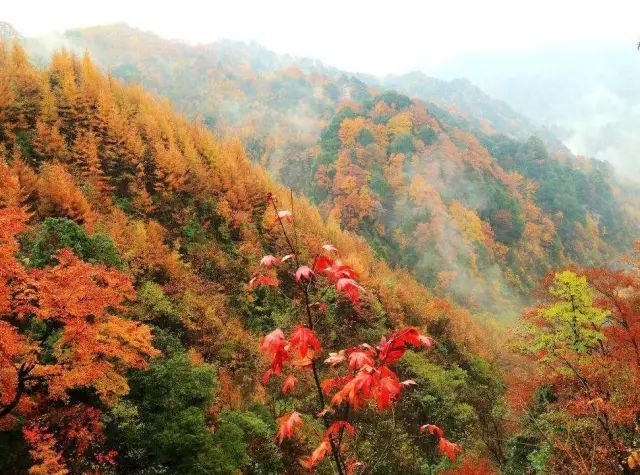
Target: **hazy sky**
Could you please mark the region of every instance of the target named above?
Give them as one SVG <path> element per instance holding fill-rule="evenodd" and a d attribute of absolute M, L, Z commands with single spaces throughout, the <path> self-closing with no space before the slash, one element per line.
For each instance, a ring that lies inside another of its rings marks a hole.
<path fill-rule="evenodd" d="M 603 41 L 640 41 L 640 0 L 589 1 L 585 0 L 469 0 L 409 1 L 405 0 L 365 1 L 331 0 L 306 1 L 302 0 L 210 1 L 180 0 L 164 1 L 112 0 L 104 1 L 32 0 L 4 1 L 0 8 L 0 19 L 11 23 L 26 36 L 36 36 L 49 32 L 121 21 L 164 36 L 194 42 L 208 42 L 221 38 L 256 41 L 277 52 L 318 58 L 342 69 L 380 74 L 400 73 L 419 68 L 424 69 L 465 52 L 508 51 L 533 49 L 558 42 L 590 40 Z"/>

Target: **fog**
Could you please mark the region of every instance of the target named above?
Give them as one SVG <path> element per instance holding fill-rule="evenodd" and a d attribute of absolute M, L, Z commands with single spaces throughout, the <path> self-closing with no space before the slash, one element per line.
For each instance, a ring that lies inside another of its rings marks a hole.
<path fill-rule="evenodd" d="M 431 74 L 445 78 L 467 77 L 489 94 L 506 102 L 519 112 L 552 130 L 574 153 L 606 160 L 615 165 L 623 178 L 640 177 L 640 134 L 636 133 L 640 119 L 640 54 L 634 42 L 586 42 L 575 42 L 523 53 L 483 53 L 467 54 L 439 66 Z"/>

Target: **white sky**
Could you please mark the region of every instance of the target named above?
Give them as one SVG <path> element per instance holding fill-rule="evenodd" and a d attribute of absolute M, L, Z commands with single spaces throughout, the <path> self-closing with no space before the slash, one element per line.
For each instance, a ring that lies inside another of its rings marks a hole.
<path fill-rule="evenodd" d="M 579 41 L 640 41 L 640 0 L 609 0 L 603 1 L 575 0 L 434 0 L 375 0 L 255 0 L 214 1 L 178 0 L 169 1 L 115 0 L 84 1 L 58 0 L 0 0 L 0 21 L 8 21 L 25 36 L 36 36 L 65 29 L 123 21 L 141 29 L 190 42 L 209 42 L 221 38 L 256 41 L 277 52 L 318 58 L 328 64 L 347 70 L 379 74 L 404 72 L 415 69 L 426 69 L 461 53 L 528 50 L 552 44 Z"/>

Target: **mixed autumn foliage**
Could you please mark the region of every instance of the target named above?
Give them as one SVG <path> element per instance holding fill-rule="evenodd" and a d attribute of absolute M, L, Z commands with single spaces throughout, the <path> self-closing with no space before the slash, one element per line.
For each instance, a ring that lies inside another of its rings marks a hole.
<path fill-rule="evenodd" d="M 277 55 L 257 45 L 226 41 L 194 46 L 170 40 L 120 24 L 67 31 L 63 39 L 78 51 L 88 50 L 103 68 L 128 81 L 136 81 L 168 98 L 183 112 L 201 120 L 222 135 L 240 137 L 248 156 L 281 182 L 312 199 L 325 218 L 331 216 L 343 226 L 364 236 L 378 258 L 408 269 L 438 295 L 505 320 L 514 320 L 523 304 L 531 304 L 529 295 L 544 275 L 558 267 L 570 265 L 592 266 L 612 261 L 631 244 L 638 231 L 637 194 L 615 179 L 612 168 L 604 162 L 574 156 L 547 132 L 540 130 L 503 104 L 464 81 L 441 82 L 418 73 L 382 79 L 343 72 L 314 61 Z M 390 86 L 413 97 L 382 89 Z M 543 140 L 530 136 L 540 132 Z"/>
<path fill-rule="evenodd" d="M 640 391 L 640 286 L 637 261 L 630 271 L 615 271 L 598 268 L 575 272 L 562 271 L 549 278 L 538 306 L 525 313 L 520 351 L 536 362 L 535 375 L 529 383 L 529 392 L 535 392 L 529 402 L 518 400 L 524 413 L 523 420 L 524 432 L 520 440 L 536 441 L 527 449 L 520 448 L 520 458 L 524 455 L 531 459 L 540 457 L 553 473 L 615 473 L 621 470 L 626 473 L 638 468 L 638 434 Z"/>
<path fill-rule="evenodd" d="M 298 446 L 276 444 L 277 421 L 286 403 L 261 382 L 260 336 L 277 327 L 292 332 L 302 309 L 291 298 L 295 288 L 283 282 L 280 293 L 248 284 L 265 255 L 282 256 L 291 253 L 266 198 L 268 193 L 283 202 L 290 195 L 247 159 L 239 142 L 217 140 L 204 127 L 181 120 L 162 100 L 100 74 L 87 56 L 81 59 L 64 52 L 55 54 L 48 69 L 34 69 L 18 45 L 2 48 L 1 99 L 2 177 L 15 186 L 3 192 L 4 246 L 2 276 L 8 287 L 2 311 L 3 328 L 13 336 L 2 390 L 3 416 L 3 471 L 37 470 L 55 462 L 61 472 L 108 471 L 128 473 L 149 469 L 172 472 L 228 473 L 238 469 L 273 473 L 302 470 Z M 399 465 L 416 472 L 428 464 L 442 463 L 435 440 L 414 437 L 423 422 L 440 423 L 470 454 L 482 452 L 474 413 L 493 403 L 488 397 L 475 400 L 471 387 L 483 385 L 491 370 L 492 351 L 483 347 L 483 331 L 465 310 L 435 297 L 406 272 L 392 270 L 374 257 L 365 241 L 324 220 L 304 198 L 296 197 L 294 213 L 280 213 L 282 222 L 296 214 L 297 259 L 307 261 L 310 252 L 331 241 L 365 290 L 355 306 L 352 282 L 342 281 L 322 295 L 321 343 L 324 348 L 350 348 L 366 341 L 376 341 L 403 326 L 430 327 L 429 334 L 440 343 L 431 356 L 418 352 L 402 367 L 403 379 L 414 379 L 425 391 L 419 412 L 409 408 L 374 416 L 363 408 L 359 417 L 373 420 L 376 429 L 358 433 L 363 458 L 377 461 L 377 473 Z M 33 286 L 42 285 L 24 308 L 11 288 L 20 284 L 17 272 Z M 468 380 L 469 392 L 455 394 L 447 383 L 449 372 Z M 68 298 L 83 304 L 72 313 L 57 300 Z M 20 380 L 26 380 L 19 402 L 11 407 Z M 64 332 L 82 324 L 78 342 Z M 398 440 L 393 453 L 385 449 L 389 440 Z M 466 420 L 452 414 L 465 407 Z M 81 450 L 67 433 L 82 441 Z M 30 374 L 20 375 L 23 361 Z"/>
<path fill-rule="evenodd" d="M 459 303 L 472 306 L 492 277 L 484 276 L 494 259 L 502 275 L 521 292 L 559 265 L 577 263 L 571 254 L 595 246 L 592 261 L 611 254 L 625 243 L 622 235 L 629 218 L 622 212 L 606 230 L 593 211 L 613 204 L 611 196 L 593 197 L 580 210 L 549 199 L 523 168 L 528 145 L 495 138 L 484 146 L 467 132 L 447 129 L 421 103 L 390 94 L 337 111 L 302 170 L 311 171 L 303 189 L 319 206 L 275 183 L 260 166 L 249 160 L 240 141 L 217 138 L 201 124 L 185 121 L 162 99 L 100 73 L 87 54 L 82 59 L 62 50 L 54 54 L 47 68 L 33 68 L 18 44 L 0 47 L 0 207 L 0 458 L 2 473 L 305 473 L 495 473 L 604 473 L 635 470 L 638 457 L 638 305 L 637 266 L 619 271 L 596 269 L 552 272 L 517 337 L 476 318 Z M 496 209 L 472 210 L 464 195 L 446 195 L 446 186 L 481 175 L 495 194 Z M 559 173 L 551 157 L 539 157 L 536 172 L 549 179 L 565 171 L 600 185 L 597 165 L 566 165 Z M 474 293 L 461 295 L 453 290 L 461 268 L 482 282 Z M 566 231 L 558 212 L 576 212 L 578 217 Z M 446 241 L 457 250 L 453 261 L 441 246 Z M 392 221 L 414 223 L 405 229 Z"/>

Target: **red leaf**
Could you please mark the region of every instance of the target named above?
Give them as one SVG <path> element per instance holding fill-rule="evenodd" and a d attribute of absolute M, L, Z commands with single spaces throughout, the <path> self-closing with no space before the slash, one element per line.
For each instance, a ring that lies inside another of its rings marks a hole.
<path fill-rule="evenodd" d="M 326 414 L 335 412 L 333 411 L 332 407 L 326 407 L 321 411 L 316 414 L 316 417 L 320 418 L 325 416 Z"/>
<path fill-rule="evenodd" d="M 254 288 L 261 286 L 261 285 L 278 287 L 279 283 L 277 278 L 261 274 L 255 277 L 253 277 L 249 282 L 249 287 Z"/>
<path fill-rule="evenodd" d="M 326 274 L 330 280 L 335 281 L 342 278 L 357 279 L 357 273 L 351 267 L 344 265 L 337 259 L 326 272 Z"/>
<path fill-rule="evenodd" d="M 421 343 L 419 331 L 414 327 L 408 327 L 393 333 L 390 339 L 395 339 L 400 342 L 404 343 L 408 343 L 416 347 L 420 346 Z"/>
<path fill-rule="evenodd" d="M 421 334 L 419 338 L 420 338 L 420 342 L 426 347 L 429 348 L 433 346 L 433 340 L 429 337 Z"/>
<path fill-rule="evenodd" d="M 359 305 L 359 291 L 364 289 L 358 285 L 356 281 L 350 278 L 339 278 L 336 283 L 336 289 L 340 292 L 344 293 L 351 301 L 355 305 Z"/>
<path fill-rule="evenodd" d="M 332 390 L 341 386 L 353 379 L 352 377 L 349 376 L 342 378 L 339 377 L 331 378 L 322 381 L 321 386 L 322 390 L 325 395 L 328 395 Z"/>
<path fill-rule="evenodd" d="M 277 375 L 281 374 L 282 369 L 284 362 L 289 359 L 289 354 L 287 350 L 286 345 L 284 345 L 275 352 L 272 357 L 271 367 L 273 374 Z"/>
<path fill-rule="evenodd" d="M 349 369 L 353 370 L 361 368 L 364 366 L 374 366 L 374 362 L 373 358 L 369 352 L 365 351 L 356 350 L 349 354 Z"/>
<path fill-rule="evenodd" d="M 284 338 L 282 330 L 278 328 L 267 335 L 262 340 L 260 346 L 261 351 L 272 355 L 271 366 L 269 370 L 264 375 L 262 380 L 266 383 L 272 374 L 276 375 L 281 373 L 283 364 L 289 357 L 287 349 L 287 342 Z"/>
<path fill-rule="evenodd" d="M 388 364 L 393 362 L 403 356 L 406 351 L 405 343 L 394 338 L 387 340 L 383 337 L 379 346 L 379 351 L 378 358 L 383 362 Z"/>
<path fill-rule="evenodd" d="M 376 401 L 379 408 L 382 409 L 388 408 L 393 400 L 400 394 L 401 390 L 400 384 L 394 373 L 389 370 L 386 373 L 379 381 L 376 390 Z"/>
<path fill-rule="evenodd" d="M 270 368 L 264 373 L 261 379 L 262 383 L 265 384 L 267 383 L 270 378 L 273 374 L 273 370 Z"/>
<path fill-rule="evenodd" d="M 298 324 L 291 335 L 290 344 L 292 348 L 298 347 L 301 356 L 303 359 L 307 355 L 309 348 L 314 348 L 312 349 L 319 353 L 322 349 L 313 331 L 306 327 Z"/>
<path fill-rule="evenodd" d="M 337 353 L 333 352 L 329 353 L 329 357 L 323 361 L 327 364 L 330 364 L 331 366 L 335 366 L 345 361 L 346 359 L 345 350 L 341 350 Z"/>
<path fill-rule="evenodd" d="M 439 444 L 439 450 L 442 455 L 446 455 L 452 461 L 456 461 L 456 453 L 461 453 L 462 449 L 460 445 L 455 443 L 450 442 L 450 441 L 441 436 Z"/>
<path fill-rule="evenodd" d="M 431 424 L 428 424 L 420 426 L 420 432 L 428 431 L 430 434 L 435 435 L 440 438 L 443 437 L 443 430 L 439 427 L 435 425 Z"/>
<path fill-rule="evenodd" d="M 301 265 L 297 270 L 295 274 L 296 281 L 299 282 L 303 278 L 306 280 L 311 280 L 311 279 L 314 274 L 314 272 L 308 266 L 304 265 Z"/>
<path fill-rule="evenodd" d="M 310 457 L 305 457 L 300 459 L 300 464 L 304 467 L 310 470 L 321 461 L 325 458 L 330 449 L 330 445 L 328 441 L 323 440 L 317 448 L 315 449 Z"/>
<path fill-rule="evenodd" d="M 277 424 L 279 429 L 278 433 L 279 441 L 281 444 L 284 438 L 292 437 L 296 426 L 302 426 L 303 422 L 301 416 L 301 414 L 296 411 L 292 412 L 292 413 L 283 415 L 283 416 L 277 419 Z"/>
<path fill-rule="evenodd" d="M 330 270 L 333 265 L 334 261 L 326 256 L 320 255 L 315 258 L 313 266 L 313 269 L 321 273 L 326 274 Z"/>
<path fill-rule="evenodd" d="M 339 405 L 346 399 L 355 411 L 364 406 L 365 400 L 371 396 L 371 390 L 373 385 L 375 384 L 376 378 L 373 374 L 373 368 L 367 367 L 363 367 L 356 375 L 353 379 L 349 380 L 333 397 L 331 403 L 333 405 Z"/>
<path fill-rule="evenodd" d="M 261 352 L 274 353 L 286 344 L 286 342 L 283 331 L 279 327 L 277 329 L 271 332 L 262 338 L 260 346 Z"/>
<path fill-rule="evenodd" d="M 344 429 L 352 435 L 350 436 L 355 436 L 355 430 L 353 426 L 349 423 L 341 420 L 342 421 L 337 421 L 332 424 L 325 432 L 324 437 L 328 438 L 334 435 L 338 435 L 341 429 L 345 428 Z"/>
<path fill-rule="evenodd" d="M 285 394 L 293 392 L 295 390 L 295 386 L 298 380 L 295 375 L 289 375 L 284 381 L 282 386 L 281 393 L 281 394 L 285 395 Z"/>
<path fill-rule="evenodd" d="M 260 260 L 260 264 L 266 268 L 268 269 L 274 266 L 278 266 L 282 261 L 272 255 L 266 255 Z"/>
<path fill-rule="evenodd" d="M 284 256 L 283 256 L 281 260 L 283 263 L 289 260 L 294 259 L 295 259 L 295 254 L 288 254 Z"/>
<path fill-rule="evenodd" d="M 373 373 L 373 368 L 365 367 L 358 372 L 353 381 L 354 383 L 354 388 L 356 392 L 362 392 L 363 397 L 367 398 L 370 396 L 372 387 L 375 383 L 376 379 Z"/>
<path fill-rule="evenodd" d="M 322 244 L 322 249 L 327 252 L 338 252 L 337 248 L 331 244 L 324 244 L 323 246 Z"/>

